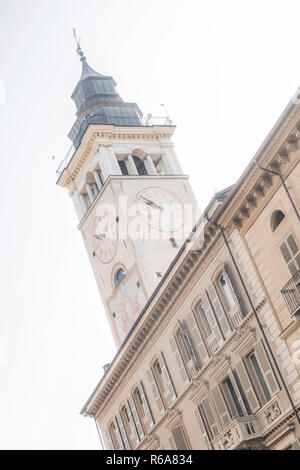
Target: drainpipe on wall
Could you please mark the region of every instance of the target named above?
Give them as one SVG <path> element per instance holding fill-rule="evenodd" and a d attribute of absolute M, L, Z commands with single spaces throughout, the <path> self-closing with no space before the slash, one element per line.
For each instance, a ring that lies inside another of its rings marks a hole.
<path fill-rule="evenodd" d="M 98 434 L 101 445 L 102 450 L 105 450 L 104 447 L 100 432 L 97 421 L 95 415 L 96 414 L 90 413 L 89 413 L 85 410 L 86 415 L 89 416 L 93 417 L 94 419 Z"/>
<path fill-rule="evenodd" d="M 255 159 L 254 163 L 256 167 L 257 168 L 261 170 L 277 176 L 279 176 L 281 183 L 285 191 L 291 205 L 296 215 L 299 222 L 300 222 L 300 216 L 295 205 L 282 176 L 281 173 L 278 172 L 274 170 L 269 169 L 262 167 Z"/>
<path fill-rule="evenodd" d="M 220 231 L 231 258 L 236 270 L 241 283 L 246 294 L 248 300 L 257 322 L 260 330 L 267 346 L 278 374 L 282 383 L 284 389 L 288 398 L 299 425 L 300 425 L 300 419 L 286 384 L 279 367 L 265 333 L 263 327 L 257 314 L 256 310 L 249 293 L 236 262 L 229 244 L 229 242 L 226 237 L 224 229 L 220 224 L 211 221 L 205 212 L 205 217 L 207 221 L 217 227 Z"/>

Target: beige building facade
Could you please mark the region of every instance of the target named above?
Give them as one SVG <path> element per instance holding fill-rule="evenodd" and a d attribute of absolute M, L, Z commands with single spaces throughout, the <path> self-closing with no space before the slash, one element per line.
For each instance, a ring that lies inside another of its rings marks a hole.
<path fill-rule="evenodd" d="M 81 414 L 95 418 L 107 449 L 145 450 L 158 449 L 198 450 L 211 449 L 300 449 L 300 331 L 299 327 L 300 283 L 300 104 L 291 102 L 236 184 L 216 194 L 202 216 L 198 218 L 197 205 L 188 181 L 177 159 L 172 142 L 174 127 L 169 121 L 157 126 L 148 121 L 137 123 L 136 106 L 118 100 L 109 86 L 111 78 L 98 74 L 89 67 L 79 47 L 83 69 L 82 77 L 74 92 L 79 93 L 75 101 L 78 110 L 76 122 L 72 129 L 73 152 L 60 166 L 58 184 L 68 189 L 78 215 L 79 225 L 118 351 L 83 408 Z M 131 209 L 136 211 L 130 215 L 137 225 L 122 235 L 123 223 Z M 168 223 L 162 227 L 158 220 L 170 206 L 176 209 Z M 188 223 L 181 215 L 190 209 Z M 142 226 L 143 237 L 134 236 Z M 183 230 L 184 221 L 190 231 Z"/>

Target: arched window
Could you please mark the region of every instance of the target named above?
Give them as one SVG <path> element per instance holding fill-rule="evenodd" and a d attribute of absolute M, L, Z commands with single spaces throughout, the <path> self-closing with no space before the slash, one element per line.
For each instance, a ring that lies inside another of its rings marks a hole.
<path fill-rule="evenodd" d="M 139 175 L 147 175 L 147 171 L 144 162 L 138 157 L 133 155 L 133 159 L 137 170 Z"/>
<path fill-rule="evenodd" d="M 126 274 L 123 268 L 120 268 L 117 272 L 115 276 L 114 284 L 116 288 L 118 286 L 125 276 Z"/>
<path fill-rule="evenodd" d="M 109 432 L 113 445 L 114 449 L 119 450 L 121 450 L 121 444 L 119 440 L 116 427 L 114 423 L 115 422 L 111 422 L 111 423 L 109 426 Z"/>
<path fill-rule="evenodd" d="M 221 288 L 227 304 L 228 304 L 228 308 L 231 309 L 236 305 L 236 302 L 232 292 L 232 288 L 230 284 L 228 283 L 230 282 L 228 277 L 229 276 L 224 273 L 219 277 L 219 284 Z"/>
<path fill-rule="evenodd" d="M 201 324 L 206 337 L 210 336 L 212 333 L 212 327 L 206 311 L 205 310 L 204 306 L 200 303 L 198 308 L 198 312 Z"/>
<path fill-rule="evenodd" d="M 186 329 L 182 327 L 181 327 L 177 329 L 175 336 L 181 352 L 183 358 L 185 363 L 187 363 L 193 356 L 193 351 L 190 340 L 187 333 Z"/>
<path fill-rule="evenodd" d="M 146 416 L 146 413 L 145 404 L 143 400 L 139 389 L 137 388 L 136 387 L 133 393 L 133 394 L 138 412 L 139 413 L 140 419 Z"/>
<path fill-rule="evenodd" d="M 285 215 L 281 210 L 277 210 L 273 212 L 270 223 L 272 232 L 274 232 L 276 229 L 280 224 L 285 217 Z"/>
<path fill-rule="evenodd" d="M 161 365 L 159 361 L 157 360 L 156 360 L 153 367 L 154 369 L 154 373 L 159 387 L 161 391 L 162 392 L 168 391 L 167 390 L 167 388 L 166 379 L 163 373 Z"/>

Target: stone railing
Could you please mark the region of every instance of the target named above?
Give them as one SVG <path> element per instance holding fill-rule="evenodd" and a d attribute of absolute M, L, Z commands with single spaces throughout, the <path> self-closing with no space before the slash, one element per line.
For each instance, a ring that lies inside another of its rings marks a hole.
<path fill-rule="evenodd" d="M 232 323 L 234 327 L 238 327 L 240 325 L 244 318 L 241 311 L 240 307 L 237 304 L 235 307 L 230 310 L 229 315 L 231 319 Z"/>
<path fill-rule="evenodd" d="M 232 421 L 212 443 L 215 450 L 232 450 L 236 448 L 239 444 L 245 441 L 256 438 L 260 437 L 260 429 L 259 424 L 257 419 L 253 417 L 246 417 L 244 418 L 237 418 Z"/>
<path fill-rule="evenodd" d="M 219 348 L 219 345 L 216 337 L 213 332 L 212 335 L 211 333 L 207 338 L 207 343 L 210 350 L 211 354 L 215 354 Z"/>

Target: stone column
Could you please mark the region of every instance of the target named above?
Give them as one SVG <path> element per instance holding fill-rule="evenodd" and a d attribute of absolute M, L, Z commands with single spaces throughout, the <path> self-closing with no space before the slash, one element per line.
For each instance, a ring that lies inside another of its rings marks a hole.
<path fill-rule="evenodd" d="M 91 188 L 90 184 L 86 184 L 86 187 L 89 199 L 91 203 L 92 204 L 94 200 L 94 195 Z"/>
<path fill-rule="evenodd" d="M 122 175 L 122 173 L 118 163 L 117 158 L 113 149 L 112 146 L 107 147 L 107 149 L 110 161 L 110 166 L 114 175 Z"/>
<path fill-rule="evenodd" d="M 128 155 L 125 160 L 129 175 L 138 175 L 138 172 L 133 159 L 131 155 Z"/>
<path fill-rule="evenodd" d="M 97 157 L 100 167 L 103 177 L 104 181 L 105 183 L 105 181 L 111 173 L 109 163 L 109 159 L 107 155 L 106 148 L 102 146 L 101 146 L 97 155 Z"/>
<path fill-rule="evenodd" d="M 78 191 L 75 190 L 72 196 L 71 196 L 74 206 L 76 212 L 79 220 L 83 217 L 84 213 L 83 211 L 79 200 Z"/>
<path fill-rule="evenodd" d="M 152 158 L 148 153 L 144 161 L 145 166 L 148 175 L 156 175 L 158 174 L 154 165 Z"/>
<path fill-rule="evenodd" d="M 164 147 L 164 152 L 162 156 L 162 161 L 168 175 L 175 175 L 182 174 L 182 171 L 179 165 L 177 158 L 173 149 L 173 148 L 168 147 Z"/>
<path fill-rule="evenodd" d="M 173 147 L 169 147 L 167 148 L 169 156 L 172 162 L 172 164 L 174 168 L 175 174 L 180 175 L 184 174 L 183 173 L 182 169 L 180 165 Z"/>
<path fill-rule="evenodd" d="M 86 203 L 82 194 L 80 194 L 79 197 L 79 201 L 81 209 L 82 209 L 83 215 L 86 213 L 88 208 L 87 209 Z"/>
<path fill-rule="evenodd" d="M 93 174 L 99 191 L 100 191 L 103 185 L 101 181 L 100 177 L 97 171 L 95 170 L 94 169 Z"/>

